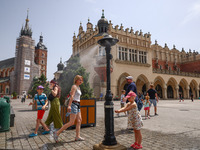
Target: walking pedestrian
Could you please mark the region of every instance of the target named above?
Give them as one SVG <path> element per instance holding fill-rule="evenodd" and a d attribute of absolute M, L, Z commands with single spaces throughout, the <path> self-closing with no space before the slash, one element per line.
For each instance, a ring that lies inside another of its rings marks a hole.
<path fill-rule="evenodd" d="M 133 77 L 132 76 L 128 76 L 127 75 L 126 80 L 128 84 L 127 90 L 126 91 L 125 96 L 127 96 L 127 94 L 131 91 L 135 92 L 136 94 L 136 96 L 135 101 L 137 105 L 138 99 L 137 94 L 137 90 L 136 85 L 133 81 Z M 127 103 L 130 101 L 126 100 L 126 104 Z"/>
<path fill-rule="evenodd" d="M 100 101 L 103 101 L 103 93 L 100 93 Z"/>
<path fill-rule="evenodd" d="M 193 103 L 193 93 L 191 93 L 191 100 Z"/>
<path fill-rule="evenodd" d="M 133 128 L 135 135 L 135 140 L 134 144 L 130 145 L 135 149 L 141 149 L 142 147 L 141 142 L 142 144 L 142 137 L 141 132 L 140 130 L 143 125 L 142 119 L 140 114 L 137 108 L 137 103 L 136 105 L 135 99 L 137 95 L 133 92 L 132 91 L 127 94 L 126 99 L 128 99 L 129 102 L 128 102 L 126 106 L 118 110 L 115 110 L 115 113 L 118 113 L 128 111 L 128 122 Z"/>
<path fill-rule="evenodd" d="M 131 76 L 127 76 L 126 79 L 128 85 L 127 88 L 125 95 L 126 97 L 130 91 L 134 91 L 132 92 L 136 93 L 136 98 L 135 99 L 136 105 L 138 103 L 137 90 L 136 85 L 133 81 L 133 77 Z M 127 125 L 127 129 L 132 129 L 132 127 L 128 125 L 130 124 L 128 122 Z M 128 103 L 129 102 L 125 97 L 126 103 Z M 129 113 L 127 110 L 127 115 Z M 138 105 L 137 106 L 138 108 Z"/>
<path fill-rule="evenodd" d="M 150 109 L 153 102 L 154 108 L 154 114 L 157 115 L 158 115 L 157 112 L 157 104 L 158 100 L 157 91 L 153 89 L 154 85 L 152 84 L 150 84 L 150 89 L 146 92 L 149 94 L 150 98 Z"/>
<path fill-rule="evenodd" d="M 46 105 L 47 107 L 48 101 L 46 96 L 47 95 L 43 93 L 43 91 L 44 87 L 41 85 L 37 87 L 37 94 L 35 94 L 34 101 L 34 103 L 30 102 L 29 104 L 30 105 L 28 106 L 33 105 L 37 103 L 37 111 L 38 109 L 37 114 L 36 127 L 34 133 L 30 134 L 29 137 L 34 137 L 38 135 L 37 132 L 40 124 L 42 125 L 45 130 L 46 131 L 42 132 L 42 134 L 46 134 L 50 133 L 50 131 L 46 124 L 42 121 L 43 116 L 44 116 L 45 111 L 46 107 L 45 109 Z"/>
<path fill-rule="evenodd" d="M 70 121 L 64 125 L 63 124 L 62 128 L 57 131 L 54 132 L 54 138 L 57 143 L 58 141 L 58 137 L 62 131 L 75 124 L 74 123 L 76 120 L 76 134 L 75 141 L 82 141 L 85 139 L 80 136 L 80 128 L 82 120 L 82 118 L 80 108 L 80 96 L 82 95 L 81 91 L 80 86 L 83 82 L 83 77 L 79 75 L 76 75 L 74 79 L 74 84 L 71 89 L 70 95 L 71 95 L 68 106 L 67 111 L 68 113 L 65 115 L 70 114 Z"/>
<path fill-rule="evenodd" d="M 184 101 L 183 99 L 182 92 L 179 92 L 179 100 L 180 98 L 179 102 L 181 102 L 181 100 Z"/>
<path fill-rule="evenodd" d="M 137 104 L 139 112 L 141 110 L 143 106 L 144 96 L 140 91 L 138 94 L 138 103 Z"/>
<path fill-rule="evenodd" d="M 146 96 L 145 95 L 144 106 L 145 114 L 145 118 L 146 120 L 148 116 L 149 120 L 150 118 L 149 112 L 150 108 L 149 109 L 150 103 L 149 98 L 151 97 L 148 96 L 148 92 Z"/>
<path fill-rule="evenodd" d="M 53 121 L 54 125 L 54 128 L 58 129 L 62 127 L 63 124 L 61 119 L 60 112 L 59 107 L 60 109 L 60 102 L 59 100 L 60 96 L 60 92 L 61 92 L 59 87 L 57 83 L 53 80 L 50 81 L 51 97 L 52 95 L 51 101 L 50 99 L 50 95 L 48 98 L 50 101 L 51 106 L 49 112 L 47 119 L 45 122 L 45 123 L 48 127 Z"/>
<path fill-rule="evenodd" d="M 127 91 L 123 90 L 122 89 L 121 99 L 120 97 L 120 103 L 122 109 L 125 105 L 125 92 Z M 126 115 L 126 112 L 123 113 Z M 118 116 L 119 118 L 119 114 L 118 112 Z"/>

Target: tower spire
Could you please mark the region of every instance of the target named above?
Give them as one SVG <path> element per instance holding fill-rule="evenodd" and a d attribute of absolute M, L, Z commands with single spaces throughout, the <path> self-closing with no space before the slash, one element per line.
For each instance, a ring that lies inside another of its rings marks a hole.
<path fill-rule="evenodd" d="M 105 18 L 104 13 L 104 9 L 102 9 L 102 17 L 100 18 Z"/>
<path fill-rule="evenodd" d="M 27 15 L 26 22 L 29 22 L 28 16 L 29 14 L 29 7 L 27 10 Z"/>
<path fill-rule="evenodd" d="M 32 36 L 32 32 L 30 27 L 29 26 L 29 21 L 28 17 L 29 13 L 29 9 L 27 9 L 27 16 L 25 20 L 26 22 L 24 28 L 21 29 L 21 37 L 22 35 L 31 37 Z"/>

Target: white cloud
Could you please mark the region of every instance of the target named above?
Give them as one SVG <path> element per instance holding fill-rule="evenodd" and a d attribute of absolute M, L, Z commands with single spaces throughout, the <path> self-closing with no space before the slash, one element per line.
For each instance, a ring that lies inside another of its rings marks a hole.
<path fill-rule="evenodd" d="M 194 19 L 198 19 L 196 18 L 200 19 L 198 18 L 200 15 L 200 0 L 199 2 L 192 5 L 193 6 L 188 9 L 188 13 L 187 14 L 182 22 L 182 24 L 185 24 Z"/>

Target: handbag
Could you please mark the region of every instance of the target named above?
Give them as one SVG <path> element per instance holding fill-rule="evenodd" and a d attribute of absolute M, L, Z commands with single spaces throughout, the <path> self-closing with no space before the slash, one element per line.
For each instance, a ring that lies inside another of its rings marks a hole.
<path fill-rule="evenodd" d="M 72 95 L 68 94 L 67 98 L 64 103 L 64 106 L 68 107 L 69 101 L 71 97 L 71 96 Z"/>
<path fill-rule="evenodd" d="M 52 93 L 50 93 L 48 97 L 48 100 L 52 101 L 55 97 L 54 97 Z"/>
<path fill-rule="evenodd" d="M 38 95 L 37 94 L 38 98 L 38 99 L 41 105 L 44 106 L 40 100 Z M 48 106 L 45 106 L 45 110 L 48 110 Z"/>

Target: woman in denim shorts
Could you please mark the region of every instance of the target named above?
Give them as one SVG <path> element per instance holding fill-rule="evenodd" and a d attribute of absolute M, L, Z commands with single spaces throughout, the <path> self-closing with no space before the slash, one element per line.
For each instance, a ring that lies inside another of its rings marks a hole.
<path fill-rule="evenodd" d="M 74 79 L 74 84 L 71 89 L 70 96 L 71 94 L 71 98 L 70 98 L 67 110 L 68 113 L 70 113 L 70 121 L 64 125 L 60 129 L 60 130 L 54 132 L 54 138 L 57 143 L 58 141 L 58 137 L 62 131 L 68 128 L 73 125 L 74 125 L 75 120 L 77 122 L 76 125 L 76 134 L 75 141 L 81 141 L 85 140 L 81 137 L 80 136 L 80 128 L 82 120 L 80 109 L 80 98 L 81 94 L 82 94 L 79 86 L 83 83 L 83 77 L 79 75 L 76 75 Z"/>

